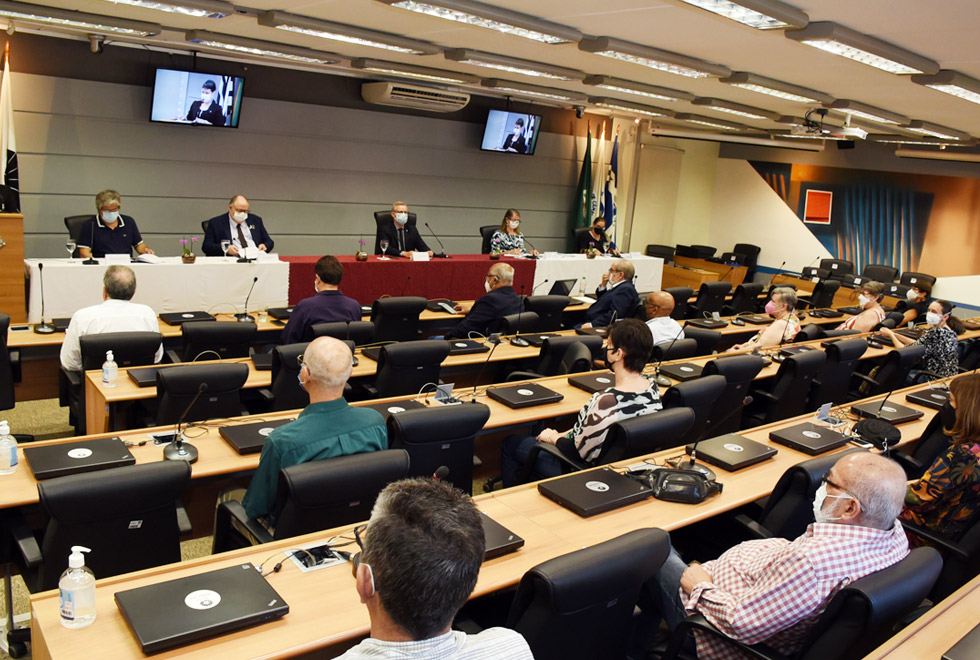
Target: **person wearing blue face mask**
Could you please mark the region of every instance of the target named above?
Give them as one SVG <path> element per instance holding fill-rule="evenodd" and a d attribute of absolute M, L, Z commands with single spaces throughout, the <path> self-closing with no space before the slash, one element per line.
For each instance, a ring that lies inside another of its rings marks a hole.
<path fill-rule="evenodd" d="M 421 237 L 415 225 L 409 223 L 409 217 L 407 205 L 403 202 L 399 201 L 393 204 L 391 212 L 392 218 L 392 223 L 382 223 L 378 228 L 376 245 L 383 241 L 387 241 L 387 254 L 410 258 L 413 252 L 426 252 L 432 258 L 433 253 Z M 385 251 L 379 247 L 375 252 L 381 256 Z"/>
<path fill-rule="evenodd" d="M 80 256 L 87 259 L 94 256 L 100 258 L 108 254 L 130 254 L 133 248 L 140 254 L 154 254 L 153 250 L 146 245 L 133 218 L 120 213 L 121 197 L 117 191 L 109 189 L 98 193 L 95 199 L 97 214 L 83 224 L 77 242 Z"/>

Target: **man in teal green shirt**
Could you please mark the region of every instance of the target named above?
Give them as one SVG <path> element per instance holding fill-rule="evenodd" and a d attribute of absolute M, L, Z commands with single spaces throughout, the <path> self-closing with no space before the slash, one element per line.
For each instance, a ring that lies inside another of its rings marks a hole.
<path fill-rule="evenodd" d="M 259 464 L 242 501 L 249 518 L 265 518 L 268 525 L 275 525 L 272 509 L 276 501 L 279 473 L 282 468 L 311 461 L 384 449 L 388 447 L 385 420 L 381 414 L 371 409 L 350 407 L 343 397 L 344 387 L 352 371 L 352 353 L 345 343 L 330 337 L 320 337 L 311 342 L 303 355 L 299 376 L 300 382 L 310 395 L 310 403 L 293 422 L 278 428 L 269 435 L 263 447 Z"/>

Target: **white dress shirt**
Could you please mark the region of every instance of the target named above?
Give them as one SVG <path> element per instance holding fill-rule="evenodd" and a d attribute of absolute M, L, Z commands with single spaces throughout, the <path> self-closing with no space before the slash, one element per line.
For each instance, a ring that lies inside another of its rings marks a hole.
<path fill-rule="evenodd" d="M 159 332 L 160 328 L 156 314 L 149 306 L 124 300 L 109 299 L 100 304 L 80 309 L 73 314 L 61 348 L 60 357 L 62 366 L 68 371 L 80 371 L 83 367 L 80 346 L 80 338 L 85 335 L 105 333 L 139 331 Z M 155 362 L 160 362 L 163 354 L 162 343 L 156 353 Z"/>
<path fill-rule="evenodd" d="M 646 322 L 653 336 L 653 342 L 655 346 L 678 340 L 684 339 L 684 331 L 674 318 L 667 316 L 650 319 Z"/>
<path fill-rule="evenodd" d="M 470 635 L 457 631 L 451 631 L 439 636 L 425 640 L 404 642 L 390 642 L 369 638 L 364 640 L 341 656 L 336 660 L 409 660 L 413 659 L 426 660 L 534 660 L 528 645 L 520 634 L 515 631 L 498 627 L 487 629 L 475 635 Z"/>
<path fill-rule="evenodd" d="M 230 233 L 233 245 L 240 249 L 244 247 L 257 247 L 257 245 L 251 234 L 248 224 L 248 218 L 239 225 L 231 216 L 229 212 L 228 216 L 230 224 Z M 238 235 L 238 226 L 241 226 L 244 235 L 248 244 L 246 246 L 242 246 Z"/>

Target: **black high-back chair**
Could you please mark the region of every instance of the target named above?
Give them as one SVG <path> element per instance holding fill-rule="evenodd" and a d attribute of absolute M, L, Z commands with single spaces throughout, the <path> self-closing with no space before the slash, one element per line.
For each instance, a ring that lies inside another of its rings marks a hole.
<path fill-rule="evenodd" d="M 696 251 L 698 255 L 698 258 L 704 259 L 708 259 L 714 256 L 717 251 L 716 247 L 704 245 L 693 244 L 689 246 Z"/>
<path fill-rule="evenodd" d="M 743 260 L 742 264 L 748 268 L 745 280 L 750 282 L 755 275 L 758 264 L 758 258 L 761 252 L 761 247 L 751 244 L 741 243 L 737 243 L 732 247 L 732 252 L 743 255 Z"/>
<path fill-rule="evenodd" d="M 538 315 L 538 323 L 533 332 L 545 333 L 561 330 L 562 311 L 573 302 L 570 297 L 559 295 L 542 295 L 540 296 L 530 296 L 524 299 L 524 308 L 526 312 L 532 312 Z"/>
<path fill-rule="evenodd" d="M 494 232 L 499 229 L 499 225 L 486 225 L 479 228 L 481 239 L 481 254 L 489 254 L 491 250 L 491 242 Z"/>
<path fill-rule="evenodd" d="M 258 331 L 255 322 L 237 322 L 194 321 L 181 324 L 183 347 L 178 362 L 191 362 L 199 359 L 208 360 L 249 357 L 252 345 L 257 339 Z"/>
<path fill-rule="evenodd" d="M 680 320 L 686 319 L 689 305 L 688 301 L 693 295 L 693 290 L 689 287 L 670 287 L 663 290 L 674 298 L 674 308 L 669 317 Z"/>
<path fill-rule="evenodd" d="M 855 368 L 868 347 L 866 340 L 862 338 L 840 340 L 830 344 L 825 348 L 826 360 L 818 375 L 814 378 L 808 403 L 807 410 L 815 410 L 825 403 L 842 404 L 848 400 L 848 390 Z"/>
<path fill-rule="evenodd" d="M 871 376 L 855 371 L 854 378 L 869 384 L 867 392 L 852 393 L 852 398 L 859 398 L 879 395 L 902 386 L 908 376 L 909 372 L 921 362 L 925 354 L 925 346 L 913 344 L 894 349 L 888 352 L 875 375 Z"/>
<path fill-rule="evenodd" d="M 533 371 L 521 370 L 511 372 L 507 377 L 508 382 L 545 377 L 579 373 L 591 371 L 594 357 L 596 353 L 601 351 L 602 340 L 599 336 L 587 335 L 573 336 L 549 337 L 543 342 L 537 365 Z"/>
<path fill-rule="evenodd" d="M 202 232 L 206 234 L 207 230 L 210 220 L 205 220 L 201 221 L 202 231 Z"/>
<path fill-rule="evenodd" d="M 869 264 L 864 267 L 860 276 L 856 276 L 844 281 L 844 286 L 852 288 L 856 288 L 870 281 L 876 281 L 885 284 L 892 283 L 896 278 L 898 274 L 898 269 L 890 265 L 874 264 Z"/>
<path fill-rule="evenodd" d="M 371 321 L 374 325 L 374 341 L 409 341 L 418 339 L 419 329 L 419 315 L 425 310 L 427 301 L 424 297 L 410 296 L 403 297 L 392 297 L 375 300 L 372 306 Z"/>
<path fill-rule="evenodd" d="M 82 228 L 87 221 L 93 218 L 93 214 L 83 214 L 64 217 L 64 223 L 71 239 L 77 242 L 81 239 Z M 72 254 L 73 259 L 80 256 L 79 248 L 76 247 Z"/>
<path fill-rule="evenodd" d="M 579 245 L 580 237 L 587 233 L 591 230 L 591 226 L 589 227 L 585 227 L 577 228 L 573 229 L 573 237 L 574 245 Z"/>
<path fill-rule="evenodd" d="M 798 309 L 819 309 L 832 307 L 835 296 L 841 285 L 841 281 L 834 279 L 825 279 L 817 283 L 814 288 L 812 294 L 808 297 L 800 297 L 799 300 L 802 304 L 798 304 Z"/>
<path fill-rule="evenodd" d="M 349 323 L 345 322 L 332 322 L 315 324 L 310 327 L 311 335 L 310 340 L 323 336 L 328 336 L 343 340 L 352 340 L 356 346 L 360 346 L 373 343 L 375 332 L 374 322 L 369 321 L 354 321 Z"/>
<path fill-rule="evenodd" d="M 368 520 L 378 495 L 388 484 L 409 476 L 410 459 L 408 453 L 400 449 L 390 449 L 312 461 L 290 466 L 280 470 L 275 509 L 277 513 L 274 534 L 256 520 L 248 518 L 240 501 L 229 501 L 219 504 L 215 516 L 215 531 L 212 552 L 216 553 L 251 545 L 251 541 L 235 528 L 232 521 L 245 528 L 259 544 Z"/>
<path fill-rule="evenodd" d="M 384 224 L 394 224 L 390 209 L 373 212 L 376 225 L 375 250 L 375 254 L 382 253 L 379 243 L 380 240 L 378 231 Z M 405 226 L 410 226 L 417 227 L 417 215 L 413 212 L 408 212 L 408 218 Z M 389 251 L 395 246 L 389 246 Z"/>
<path fill-rule="evenodd" d="M 731 283 L 726 281 L 720 281 L 716 282 L 708 282 L 701 284 L 696 301 L 691 305 L 687 313 L 687 318 L 701 318 L 706 314 L 711 314 L 715 312 L 721 312 L 725 302 L 725 297 L 731 290 Z"/>
<path fill-rule="evenodd" d="M 903 272 L 899 280 L 900 284 L 910 287 L 918 283 L 927 282 L 930 286 L 934 286 L 936 281 L 936 277 L 928 274 L 910 271 Z"/>
<path fill-rule="evenodd" d="M 404 449 L 409 453 L 411 466 L 409 476 L 431 477 L 443 468 L 449 470 L 439 478 L 452 484 L 458 489 L 472 495 L 474 444 L 474 439 L 489 419 L 490 411 L 487 406 L 479 403 L 464 403 L 452 406 L 409 410 L 390 416 L 388 420 L 388 442 L 391 449 Z"/>
<path fill-rule="evenodd" d="M 793 339 L 793 343 L 800 343 L 821 338 L 823 335 L 823 330 L 821 326 L 812 323 L 802 326 L 797 334 Z"/>
<path fill-rule="evenodd" d="M 438 383 L 441 364 L 449 354 L 450 347 L 448 341 L 432 340 L 421 340 L 387 345 L 382 347 L 378 359 L 377 373 L 374 387 L 369 392 L 373 398 L 380 398 L 412 394 L 416 394 L 428 383 Z"/>
<path fill-rule="evenodd" d="M 748 427 L 777 421 L 802 414 L 806 409 L 806 403 L 813 379 L 818 375 L 826 360 L 826 354 L 819 350 L 810 350 L 784 359 L 771 384 L 771 389 L 767 390 L 757 388 L 752 391 L 757 403 L 749 409 L 754 413 L 745 423 Z"/>
<path fill-rule="evenodd" d="M 802 279 L 812 280 L 815 278 L 822 280 L 829 279 L 831 276 L 831 271 L 819 267 L 807 266 L 802 269 L 801 274 Z"/>
<path fill-rule="evenodd" d="M 763 289 L 763 284 L 759 283 L 743 283 L 736 287 L 732 296 L 731 301 L 723 306 L 723 314 L 729 316 L 744 313 L 755 312 L 758 306 L 759 298 Z"/>
<path fill-rule="evenodd" d="M 606 464 L 618 462 L 664 449 L 679 446 L 696 423 L 696 412 L 689 407 L 676 407 L 620 421 L 610 427 L 609 433 L 597 460 L 597 464 Z"/>
<path fill-rule="evenodd" d="M 819 263 L 819 268 L 826 270 L 830 272 L 830 277 L 836 279 L 846 279 L 847 276 L 852 276 L 854 272 L 853 262 L 848 260 L 836 259 L 822 259 Z"/>
<path fill-rule="evenodd" d="M 647 244 L 645 251 L 646 256 L 659 257 L 663 259 L 665 263 L 671 262 L 673 260 L 675 252 L 675 248 L 671 246 L 656 244 Z"/>
<path fill-rule="evenodd" d="M 517 589 L 507 620 L 507 626 L 525 637 L 536 660 L 567 660 L 571 658 L 601 658 L 612 660 L 625 660 L 632 624 L 633 611 L 644 583 L 658 572 L 670 550 L 669 534 L 659 529 L 639 529 L 602 543 L 549 560 L 533 568 L 524 575 Z"/>
<path fill-rule="evenodd" d="M 660 344 L 654 346 L 649 362 L 656 363 L 663 361 L 679 360 L 693 357 L 699 355 L 697 339 L 692 338 L 686 338 L 684 339 L 674 340 Z"/>
<path fill-rule="evenodd" d="M 722 338 L 722 334 L 720 331 L 686 325 L 684 328 L 685 337 L 689 339 L 694 339 L 697 344 L 697 351 L 695 355 L 702 356 L 712 354 Z"/>
<path fill-rule="evenodd" d="M 8 349 L 7 340 L 10 323 L 10 315 L 0 313 L 0 410 L 7 410 L 15 407 L 14 372 L 13 366 L 16 365 L 19 369 L 19 351 L 12 352 Z M 34 441 L 34 436 L 26 434 L 13 434 L 18 442 Z"/>
<path fill-rule="evenodd" d="M 248 377 L 249 369 L 247 365 L 240 363 L 178 366 L 158 370 L 157 375 L 156 413 L 153 425 L 175 424 L 180 420 L 182 414 L 204 385 L 207 386 L 187 413 L 184 421 L 190 422 L 208 419 L 233 417 L 247 414 L 242 405 L 240 393 Z"/>
<path fill-rule="evenodd" d="M 741 428 L 742 414 L 745 399 L 754 379 L 766 364 L 761 357 L 749 355 L 734 355 L 713 360 L 705 365 L 701 376 L 721 375 L 726 378 L 726 387 L 716 402 L 705 430 L 705 437 L 712 437 L 735 431 Z"/>
<path fill-rule="evenodd" d="M 500 332 L 504 335 L 512 335 L 518 332 L 525 334 L 535 332 L 540 322 L 538 315 L 533 312 L 524 312 L 516 314 L 506 315 L 501 318 Z"/>
<path fill-rule="evenodd" d="M 930 467 L 939 455 L 947 452 L 953 439 L 944 432 L 944 426 L 941 415 L 938 411 L 932 418 L 911 451 L 911 453 L 907 453 L 902 449 L 892 448 L 891 457 L 901 464 L 910 480 L 920 478 L 926 469 Z M 947 400 L 943 407 L 947 409 L 947 414 L 955 415 Z"/>
<path fill-rule="evenodd" d="M 695 422 L 686 435 L 676 439 L 676 446 L 693 442 L 701 438 L 707 426 L 710 414 L 714 407 L 717 400 L 728 385 L 723 375 L 711 375 L 676 384 L 669 388 L 664 394 L 662 400 L 664 409 L 689 408 L 695 413 Z"/>
<path fill-rule="evenodd" d="M 306 351 L 309 342 L 276 346 L 273 350 L 272 356 L 271 383 L 269 390 L 269 410 L 276 411 L 304 408 L 310 403 L 309 394 L 300 384 L 298 378 L 301 367 L 297 359 Z"/>

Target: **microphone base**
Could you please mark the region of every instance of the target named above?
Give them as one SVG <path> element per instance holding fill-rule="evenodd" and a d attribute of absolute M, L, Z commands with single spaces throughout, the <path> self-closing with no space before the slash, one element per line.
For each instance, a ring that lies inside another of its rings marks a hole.
<path fill-rule="evenodd" d="M 673 387 L 673 382 L 668 377 L 658 374 L 654 377 L 654 382 L 658 385 L 662 387 Z"/>
<path fill-rule="evenodd" d="M 447 254 L 443 253 L 435 253 L 432 258 L 447 259 L 451 258 L 451 256 Z"/>
<path fill-rule="evenodd" d="M 240 322 L 252 322 L 255 320 L 254 317 L 246 313 L 238 313 L 234 315 L 235 319 Z"/>
<path fill-rule="evenodd" d="M 716 474 L 709 468 L 702 464 L 698 464 L 694 459 L 685 459 L 681 458 L 672 463 L 672 467 L 677 469 L 692 470 L 700 473 L 707 479 L 712 481 L 716 480 Z"/>
<path fill-rule="evenodd" d="M 193 463 L 197 461 L 199 453 L 196 447 L 186 442 L 182 442 L 179 447 L 174 443 L 169 444 L 164 448 L 163 455 L 165 460 L 181 460 L 189 463 Z"/>
<path fill-rule="evenodd" d="M 99 262 L 95 259 L 91 257 L 81 262 L 84 265 L 99 265 Z"/>
<path fill-rule="evenodd" d="M 49 324 L 42 321 L 40 324 L 35 325 L 34 332 L 38 334 L 52 334 L 56 332 L 56 328 L 52 325 Z"/>
<path fill-rule="evenodd" d="M 512 345 L 522 347 L 527 347 L 530 345 L 527 340 L 518 336 L 510 338 L 509 343 Z"/>

